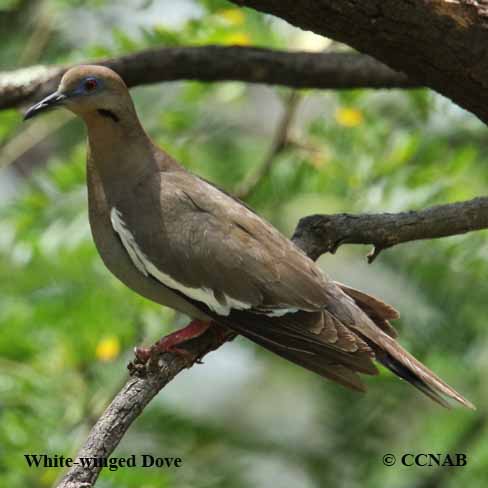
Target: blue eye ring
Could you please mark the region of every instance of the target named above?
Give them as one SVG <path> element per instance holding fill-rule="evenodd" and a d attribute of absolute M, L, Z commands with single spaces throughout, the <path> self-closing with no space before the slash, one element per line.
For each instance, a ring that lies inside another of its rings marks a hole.
<path fill-rule="evenodd" d="M 93 78 L 87 78 L 87 79 L 83 81 L 83 87 L 84 91 L 88 92 L 92 92 L 96 90 L 98 88 L 99 84 L 97 79 Z"/>

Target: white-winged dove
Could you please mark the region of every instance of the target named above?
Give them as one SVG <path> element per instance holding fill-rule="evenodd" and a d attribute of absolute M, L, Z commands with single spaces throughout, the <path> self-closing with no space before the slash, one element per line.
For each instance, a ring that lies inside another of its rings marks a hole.
<path fill-rule="evenodd" d="M 26 119 L 53 107 L 63 106 L 80 116 L 85 122 L 88 132 L 87 179 L 90 223 L 95 244 L 107 268 L 131 289 L 147 298 L 180 311 L 195 319 L 188 327 L 169 336 L 159 343 L 160 350 L 179 351 L 178 344 L 202 334 L 213 322 L 223 325 L 298 365 L 356 390 L 365 390 L 358 373 L 377 374 L 373 359 L 378 361 L 440 404 L 447 406 L 449 398 L 473 409 L 472 404 L 401 347 L 395 340 L 396 333 L 388 320 L 398 318 L 398 313 L 391 307 L 371 296 L 332 281 L 293 243 L 241 202 L 185 169 L 150 140 L 140 123 L 126 85 L 114 71 L 100 66 L 80 66 L 71 69 L 63 76 L 57 91 L 29 109 L 25 115 Z"/>

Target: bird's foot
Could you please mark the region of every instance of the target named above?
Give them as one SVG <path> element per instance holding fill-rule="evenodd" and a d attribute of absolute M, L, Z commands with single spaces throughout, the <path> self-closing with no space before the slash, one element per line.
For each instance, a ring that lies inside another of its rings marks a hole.
<path fill-rule="evenodd" d="M 135 353 L 136 359 L 139 364 L 147 364 L 151 358 L 157 358 L 161 353 L 170 352 L 179 355 L 192 362 L 200 360 L 194 354 L 189 351 L 178 346 L 188 341 L 196 338 L 200 336 L 211 326 L 211 322 L 199 320 L 194 320 L 185 327 L 170 334 L 162 338 L 150 347 L 139 347 L 135 348 Z"/>

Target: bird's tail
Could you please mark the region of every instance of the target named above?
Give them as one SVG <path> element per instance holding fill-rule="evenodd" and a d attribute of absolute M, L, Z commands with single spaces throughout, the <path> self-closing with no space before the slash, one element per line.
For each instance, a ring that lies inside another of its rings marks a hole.
<path fill-rule="evenodd" d="M 411 384 L 433 400 L 445 407 L 450 408 L 449 400 L 454 400 L 471 409 L 475 409 L 474 405 L 455 390 L 404 349 L 395 339 L 396 332 L 389 323 L 389 319 L 398 318 L 398 313 L 391 307 L 371 296 L 338 283 L 342 290 L 353 299 L 356 303 L 381 330 L 372 331 L 369 334 L 367 329 L 356 330 L 373 350 L 378 361 L 398 376 Z"/>
<path fill-rule="evenodd" d="M 475 409 L 474 405 L 404 349 L 395 341 L 387 337 L 385 341 L 378 346 L 372 345 L 377 360 L 399 377 L 407 381 L 433 400 L 445 407 L 450 408 L 449 399 L 456 401 L 465 406 L 471 409 Z"/>

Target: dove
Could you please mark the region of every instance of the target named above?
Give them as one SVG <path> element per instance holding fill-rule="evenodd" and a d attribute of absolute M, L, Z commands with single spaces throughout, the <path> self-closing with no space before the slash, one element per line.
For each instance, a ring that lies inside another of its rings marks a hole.
<path fill-rule="evenodd" d="M 128 89 L 121 77 L 109 68 L 96 65 L 83 65 L 71 68 L 64 74 L 56 91 L 27 110 L 25 120 L 53 108 L 64 107 L 80 117 L 85 122 L 88 138 L 87 176 L 89 219 L 95 245 L 106 267 L 130 289 L 148 299 L 181 312 L 193 319 L 188 326 L 163 338 L 142 355 L 163 351 L 185 354 L 184 343 L 203 334 L 210 327 L 223 326 L 303 368 L 355 390 L 365 391 L 362 375 L 378 375 L 378 362 L 444 407 L 456 402 L 473 409 L 472 404 L 403 348 L 396 339 L 397 334 L 390 321 L 398 318 L 398 311 L 375 297 L 332 280 L 290 240 L 245 204 L 201 178 L 191 173 L 152 141 L 141 124 Z"/>

